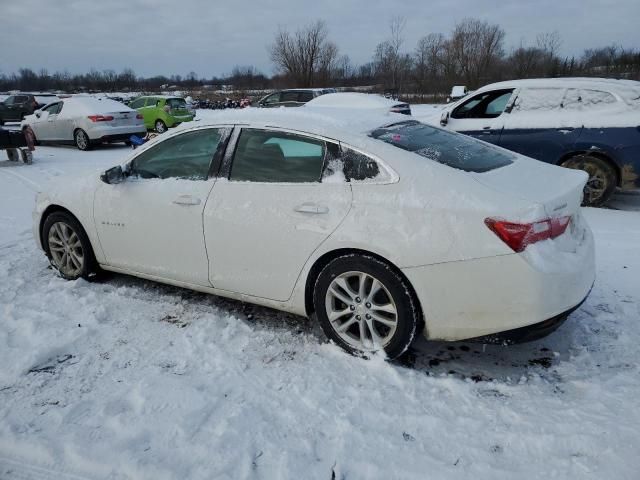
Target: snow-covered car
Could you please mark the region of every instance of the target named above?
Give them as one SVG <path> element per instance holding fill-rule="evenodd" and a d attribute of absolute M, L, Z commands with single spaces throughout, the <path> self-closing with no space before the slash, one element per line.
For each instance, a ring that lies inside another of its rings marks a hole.
<path fill-rule="evenodd" d="M 611 196 L 617 187 L 623 189 L 640 189 L 640 136 L 637 129 L 640 124 L 640 82 L 633 81 L 590 78 L 558 78 L 508 81 L 487 85 L 443 111 L 440 123 L 446 128 L 473 136 L 545 162 L 586 171 L 590 177 L 585 189 L 584 201 L 586 205 L 596 206 L 604 204 Z"/>
<path fill-rule="evenodd" d="M 29 125 L 35 134 L 36 141 L 41 144 L 67 144 L 76 145 L 79 150 L 89 150 L 95 145 L 103 143 L 128 142 L 131 135 L 145 136 L 146 132 L 142 116 L 134 110 L 119 102 L 105 98 L 79 97 L 67 98 L 54 102 L 26 117 L 21 124 L 22 129 Z"/>
<path fill-rule="evenodd" d="M 384 349 L 390 358 L 401 355 L 421 331 L 428 339 L 455 340 L 483 337 L 483 341 L 526 340 L 551 332 L 586 298 L 594 281 L 594 243 L 579 206 L 587 174 L 542 163 L 468 137 L 424 124 L 401 115 L 343 111 L 343 115 L 321 115 L 305 109 L 251 110 L 220 113 L 213 123 L 186 124 L 131 153 L 121 164 L 77 182 L 65 179 L 37 196 L 34 217 L 34 237 L 63 278 L 90 277 L 101 268 L 309 316 L 315 313 L 326 335 L 347 351 L 360 352 Z"/>
<path fill-rule="evenodd" d="M 454 102 L 459 100 L 467 95 L 469 92 L 466 86 L 458 85 L 454 86 L 453 86 L 451 91 L 448 97 L 447 98 L 447 103 L 454 101 Z"/>
<path fill-rule="evenodd" d="M 313 99 L 326 94 L 335 93 L 337 89 L 331 88 L 301 88 L 299 89 L 289 89 L 277 91 L 265 96 L 257 102 L 257 107 L 264 108 L 291 107 L 299 107 L 304 105 Z"/>
<path fill-rule="evenodd" d="M 411 110 L 409 104 L 375 94 L 360 93 L 354 92 L 341 92 L 323 95 L 312 100 L 305 105 L 306 108 L 329 108 L 333 109 L 344 108 L 369 111 L 370 112 L 385 113 L 390 112 L 411 115 Z"/>

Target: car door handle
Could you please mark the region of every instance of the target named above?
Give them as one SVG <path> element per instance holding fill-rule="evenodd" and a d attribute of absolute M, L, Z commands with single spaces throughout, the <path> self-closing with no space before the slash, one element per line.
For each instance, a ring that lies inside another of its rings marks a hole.
<path fill-rule="evenodd" d="M 194 205 L 198 205 L 202 202 L 199 198 L 191 196 L 192 195 L 182 195 L 173 200 L 174 204 L 187 206 Z"/>
<path fill-rule="evenodd" d="M 294 208 L 295 211 L 300 213 L 319 214 L 325 214 L 329 212 L 329 208 L 326 206 L 313 203 L 304 203 Z"/>

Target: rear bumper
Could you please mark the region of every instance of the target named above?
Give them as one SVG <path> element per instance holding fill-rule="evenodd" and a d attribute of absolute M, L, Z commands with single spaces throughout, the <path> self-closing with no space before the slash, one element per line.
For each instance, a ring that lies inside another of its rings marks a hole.
<path fill-rule="evenodd" d="M 418 295 L 425 319 L 425 335 L 428 339 L 453 341 L 475 338 L 535 325 L 561 315 L 580 304 L 588 294 L 595 279 L 595 260 L 593 238 L 589 228 L 585 227 L 582 239 L 573 251 L 565 252 L 560 250 L 553 241 L 541 242 L 538 249 L 529 248 L 521 254 L 513 254 L 402 269 Z"/>
<path fill-rule="evenodd" d="M 469 339 L 470 342 L 490 344 L 507 345 L 530 342 L 540 339 L 549 335 L 559 328 L 568 318 L 570 314 L 579 308 L 584 302 L 589 294 L 577 305 L 564 312 L 542 322 L 527 326 L 505 331 L 490 335 Z"/>
<path fill-rule="evenodd" d="M 134 134 L 140 136 L 145 136 L 147 132 L 143 124 L 139 125 L 132 125 L 119 127 L 95 126 L 88 131 L 87 132 L 91 140 L 108 141 L 124 141 Z"/>

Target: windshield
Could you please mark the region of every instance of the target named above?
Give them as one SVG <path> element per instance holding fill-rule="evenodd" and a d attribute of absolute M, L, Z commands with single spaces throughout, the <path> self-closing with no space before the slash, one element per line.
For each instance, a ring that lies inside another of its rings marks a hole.
<path fill-rule="evenodd" d="M 186 108 L 186 102 L 184 99 L 180 98 L 167 99 L 166 104 L 170 106 L 169 107 L 173 109 Z"/>
<path fill-rule="evenodd" d="M 488 144 L 464 135 L 450 132 L 414 121 L 408 121 L 376 129 L 369 134 L 373 138 L 378 139 L 395 146 L 448 166 L 468 172 L 485 172 L 511 164 L 515 155 L 500 150 Z"/>

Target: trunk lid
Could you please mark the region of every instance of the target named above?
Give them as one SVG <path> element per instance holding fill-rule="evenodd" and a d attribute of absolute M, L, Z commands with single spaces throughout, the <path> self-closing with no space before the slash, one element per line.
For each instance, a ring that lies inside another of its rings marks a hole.
<path fill-rule="evenodd" d="M 552 218 L 567 216 L 572 216 L 578 213 L 581 205 L 583 192 L 588 176 L 586 172 L 559 167 L 518 155 L 514 160 L 512 164 L 483 173 L 471 173 L 474 179 L 480 183 L 496 191 L 534 203 L 542 207 L 547 217 Z"/>

